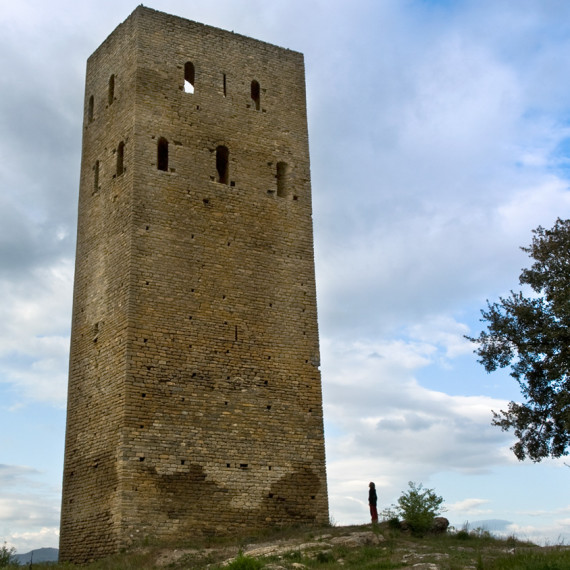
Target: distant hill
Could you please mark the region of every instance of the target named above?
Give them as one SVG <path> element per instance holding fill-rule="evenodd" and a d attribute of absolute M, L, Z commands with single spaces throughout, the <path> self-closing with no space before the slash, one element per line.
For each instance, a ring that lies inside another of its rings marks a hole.
<path fill-rule="evenodd" d="M 29 564 L 31 560 L 33 563 L 40 562 L 57 562 L 58 558 L 59 550 L 55 548 L 40 548 L 24 554 L 16 554 L 15 557 L 16 560 L 20 565 Z"/>

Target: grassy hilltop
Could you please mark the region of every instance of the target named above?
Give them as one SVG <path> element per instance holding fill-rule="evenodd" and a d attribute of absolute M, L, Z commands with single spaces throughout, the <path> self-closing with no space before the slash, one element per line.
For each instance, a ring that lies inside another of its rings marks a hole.
<path fill-rule="evenodd" d="M 203 568 L 237 570 L 341 569 L 348 570 L 397 569 L 432 570 L 486 569 L 493 570 L 570 570 L 570 546 L 561 545 L 542 547 L 513 538 L 499 539 L 484 531 L 462 530 L 441 535 L 428 535 L 418 538 L 389 527 L 386 522 L 373 527 L 369 525 L 344 527 L 294 528 L 262 532 L 238 538 L 207 538 L 190 540 L 176 544 L 156 544 L 148 539 L 127 552 L 83 566 L 64 564 L 50 565 L 50 570 L 80 568 L 91 570 L 142 570 L 160 568 L 175 570 Z M 45 565 L 33 564 L 38 569 Z"/>

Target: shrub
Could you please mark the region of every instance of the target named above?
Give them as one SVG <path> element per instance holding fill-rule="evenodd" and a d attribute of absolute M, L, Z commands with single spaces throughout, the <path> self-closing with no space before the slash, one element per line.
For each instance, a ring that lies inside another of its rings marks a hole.
<path fill-rule="evenodd" d="M 316 556 L 316 561 L 320 563 L 325 563 L 334 562 L 335 560 L 334 555 L 329 551 L 319 551 Z"/>
<path fill-rule="evenodd" d="M 243 555 L 243 553 L 239 552 L 238 557 L 225 567 L 230 570 L 259 570 L 263 568 L 264 564 L 259 560 L 255 558 Z"/>
<path fill-rule="evenodd" d="M 397 508 L 393 504 L 392 506 L 384 509 L 380 514 L 380 518 L 383 522 L 387 523 L 388 528 L 395 530 L 400 530 L 400 522 L 398 517 Z"/>
<path fill-rule="evenodd" d="M 7 547 L 6 543 L 0 547 L 0 568 L 7 567 L 12 564 L 16 563 L 14 555 L 15 555 L 15 548 L 11 547 Z"/>
<path fill-rule="evenodd" d="M 442 509 L 443 498 L 437 495 L 433 489 L 424 489 L 421 483 L 418 485 L 413 482 L 408 482 L 409 487 L 408 491 L 403 493 L 398 500 L 398 509 L 401 516 L 409 526 L 413 534 L 420 537 L 430 530 L 435 516 L 439 514 Z"/>

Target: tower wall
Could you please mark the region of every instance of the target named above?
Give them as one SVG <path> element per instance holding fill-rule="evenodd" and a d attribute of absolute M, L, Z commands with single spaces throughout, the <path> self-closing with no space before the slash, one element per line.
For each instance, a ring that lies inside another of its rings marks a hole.
<path fill-rule="evenodd" d="M 226 533 L 259 526 L 328 522 L 328 518 L 312 233 L 310 181 L 303 56 L 299 53 L 141 7 L 104 42 L 88 61 L 70 375 L 60 559 L 78 561 L 96 558 L 147 535 L 169 540 L 198 533 Z M 185 76 L 193 82 L 193 93 L 185 92 Z"/>

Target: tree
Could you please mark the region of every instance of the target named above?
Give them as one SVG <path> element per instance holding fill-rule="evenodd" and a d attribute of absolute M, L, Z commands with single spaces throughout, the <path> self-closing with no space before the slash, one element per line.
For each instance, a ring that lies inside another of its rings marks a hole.
<path fill-rule="evenodd" d="M 413 482 L 408 482 L 409 488 L 407 492 L 403 492 L 398 501 L 398 512 L 411 529 L 413 534 L 421 536 L 430 530 L 435 517 L 440 511 L 443 498 L 437 495 L 433 489 L 424 489 L 421 483 L 419 485 Z"/>
<path fill-rule="evenodd" d="M 478 338 L 466 337 L 479 344 L 475 352 L 488 373 L 510 365 L 511 375 L 519 383 L 524 403 L 509 402 L 507 411 L 494 412 L 492 423 L 504 431 L 513 430 L 518 440 L 511 449 L 519 460 L 530 459 L 536 463 L 547 457 L 560 457 L 568 454 L 570 440 L 570 220 L 558 219 L 552 229 L 536 228 L 533 232 L 532 245 L 521 248 L 535 261 L 529 269 L 523 269 L 519 278 L 520 285 L 529 285 L 533 292 L 526 297 L 521 291 L 493 303 L 487 302 L 487 310 L 482 310 L 482 320 L 487 322 L 487 330 L 480 333 Z"/>

